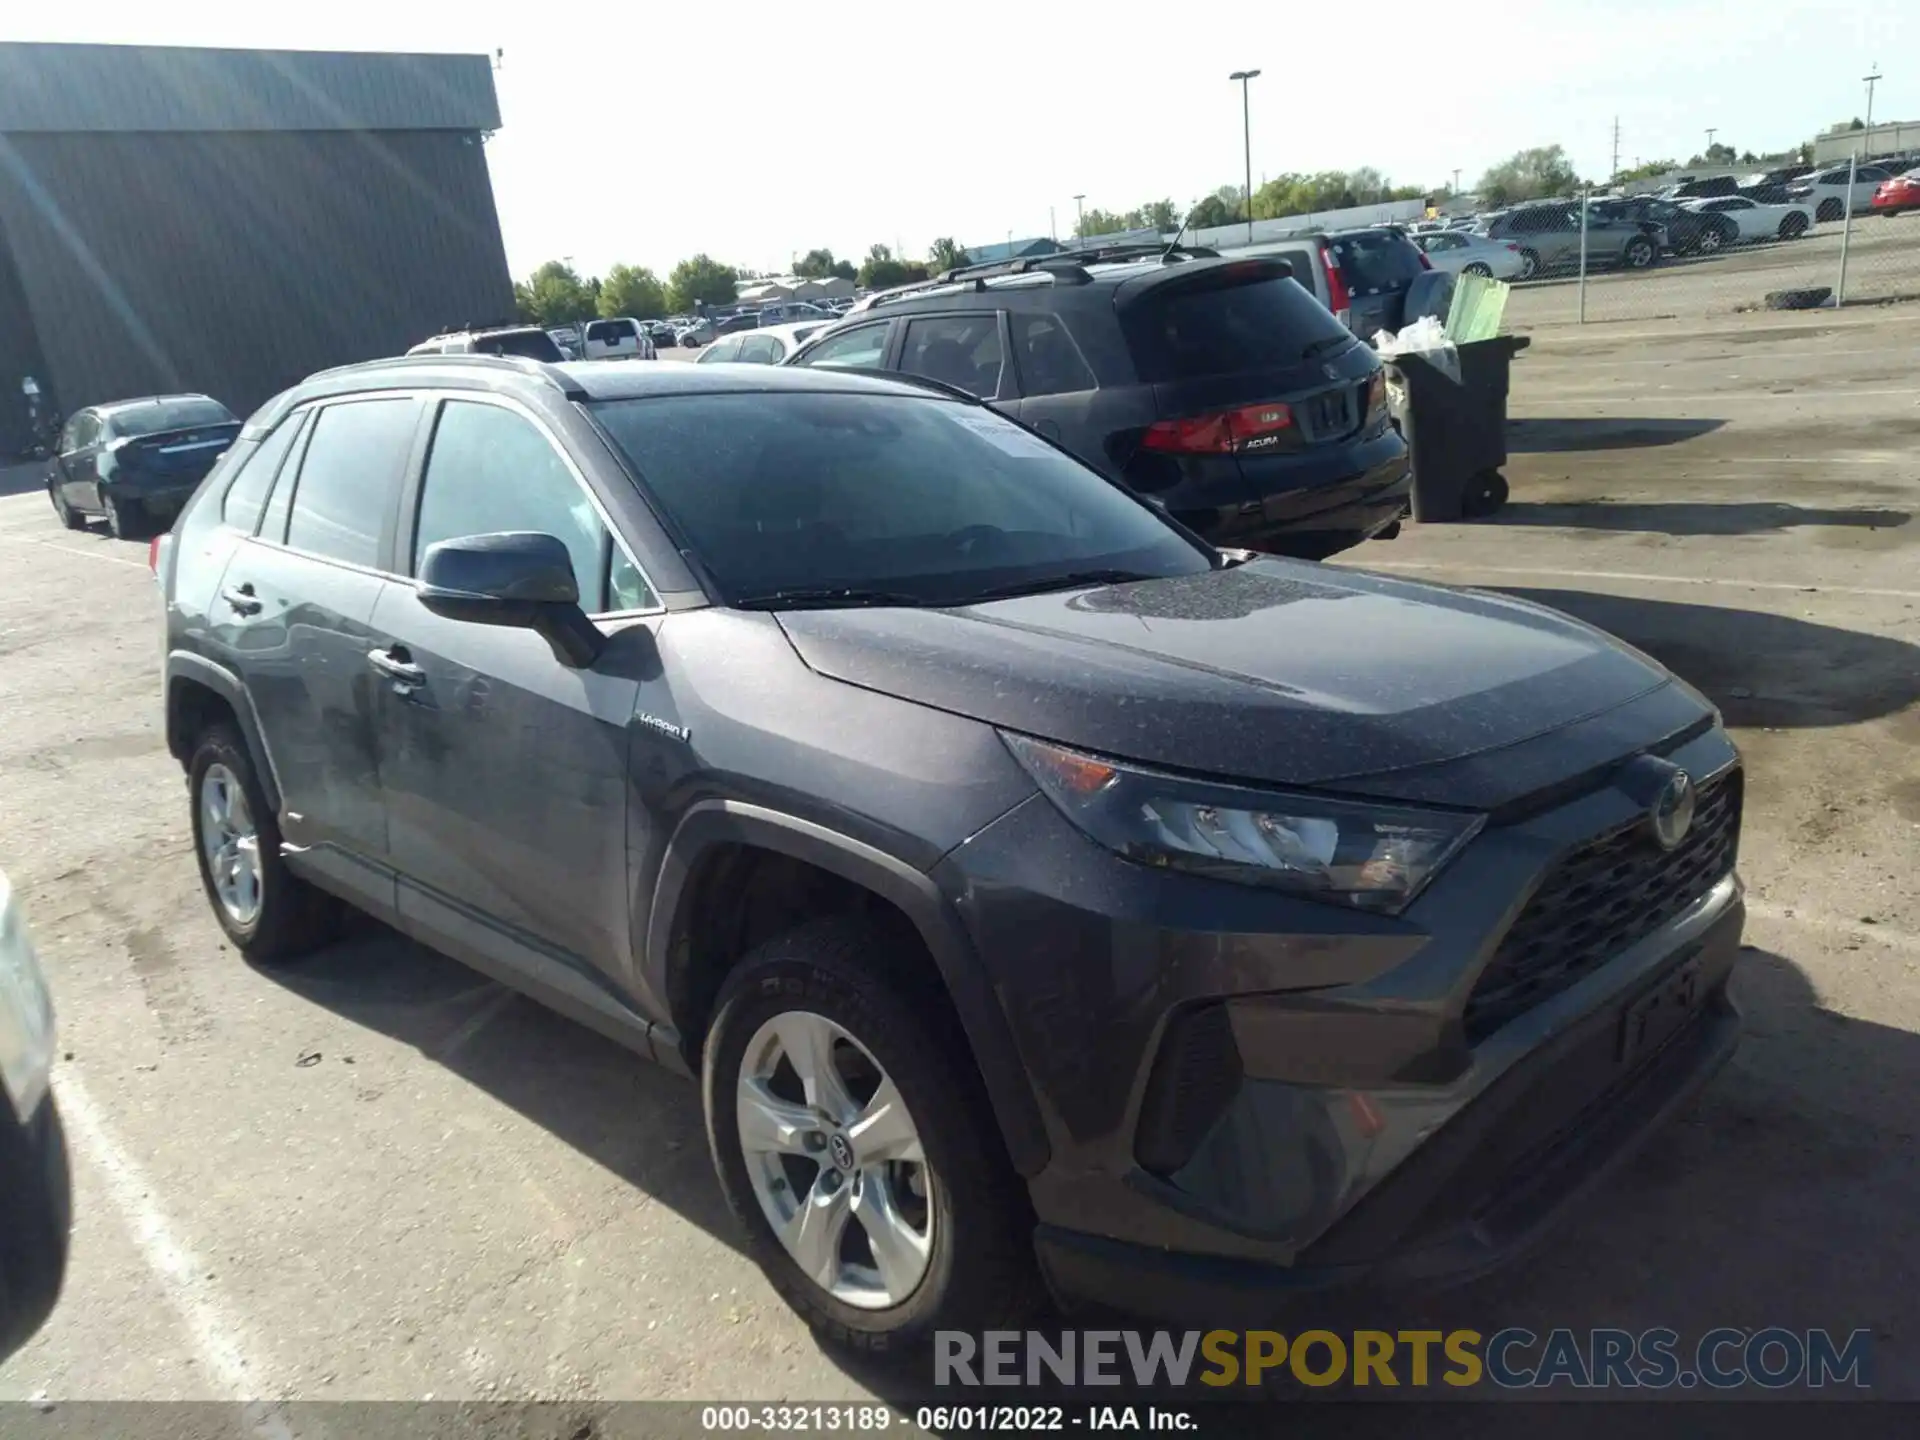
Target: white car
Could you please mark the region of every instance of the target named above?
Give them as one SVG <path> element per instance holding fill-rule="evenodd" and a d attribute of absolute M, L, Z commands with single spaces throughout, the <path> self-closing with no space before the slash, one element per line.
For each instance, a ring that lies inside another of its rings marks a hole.
<path fill-rule="evenodd" d="M 1763 203 L 1744 196 L 1722 196 L 1681 202 L 1685 209 L 1704 214 L 1721 214 L 1736 225 L 1738 243 L 1777 239 L 1790 240 L 1805 234 L 1815 222 L 1816 210 L 1807 203 Z"/>
<path fill-rule="evenodd" d="M 1848 166 L 1842 164 L 1817 171 L 1788 186 L 1788 191 L 1795 201 L 1809 206 L 1816 221 L 1827 222 L 1841 219 L 1846 214 L 1848 194 Z M 1885 166 L 1860 164 L 1855 171 L 1852 189 L 1852 211 L 1855 216 L 1867 214 L 1876 190 L 1893 174 Z"/>
<path fill-rule="evenodd" d="M 1414 233 L 1409 237 L 1428 257 L 1433 268 L 1457 275 L 1472 274 L 1503 280 L 1518 279 L 1526 264 L 1517 244 L 1459 230 Z"/>
<path fill-rule="evenodd" d="M 738 363 L 781 364 L 812 336 L 836 323 L 832 316 L 804 322 L 763 327 L 723 336 L 701 354 L 697 363 Z"/>
<path fill-rule="evenodd" d="M 583 327 L 583 358 L 588 360 L 617 359 L 657 359 L 654 342 L 639 321 L 626 317 L 592 320 Z"/>

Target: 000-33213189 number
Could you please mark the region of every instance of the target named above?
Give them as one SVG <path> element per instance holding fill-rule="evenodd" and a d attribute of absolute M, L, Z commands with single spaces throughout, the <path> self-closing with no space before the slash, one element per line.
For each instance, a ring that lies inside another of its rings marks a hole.
<path fill-rule="evenodd" d="M 895 1420 L 892 1411 L 884 1405 L 815 1405 L 709 1406 L 701 1410 L 701 1428 L 708 1433 L 800 1432 L 869 1432 L 887 1430 Z"/>

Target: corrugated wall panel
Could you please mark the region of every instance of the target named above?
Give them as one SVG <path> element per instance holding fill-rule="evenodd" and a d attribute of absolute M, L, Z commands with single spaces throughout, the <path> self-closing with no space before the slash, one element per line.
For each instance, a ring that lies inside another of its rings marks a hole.
<path fill-rule="evenodd" d="M 282 51 L 72 44 L 0 43 L 0 133 L 110 131 L 497 129 L 500 121 L 490 61 L 478 55 Z"/>
<path fill-rule="evenodd" d="M 512 291 L 482 144 L 472 133 L 380 132 L 17 135 L 0 137 L 0 219 L 63 407 L 176 389 L 205 391 L 242 413 L 317 369 L 399 352 L 447 323 L 512 314 Z"/>

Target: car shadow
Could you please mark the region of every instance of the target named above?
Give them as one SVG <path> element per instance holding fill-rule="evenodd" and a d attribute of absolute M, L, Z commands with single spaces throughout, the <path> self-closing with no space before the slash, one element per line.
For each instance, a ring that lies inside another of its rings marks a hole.
<path fill-rule="evenodd" d="M 1493 1275 L 1449 1290 L 1275 1303 L 1272 1328 L 1478 1331 L 1673 1327 L 1687 1345 L 1715 1326 L 1773 1324 L 1874 1330 L 1877 1391 L 1920 1391 L 1919 1365 L 1891 1363 L 1889 1337 L 1910 1351 L 1920 1328 L 1920 1287 L 1907 1262 L 1920 1201 L 1920 1156 L 1906 1131 L 1907 1097 L 1920 1089 L 1920 1038 L 1902 1029 L 1831 1013 L 1789 957 L 1747 947 L 1734 983 L 1749 1029 L 1741 1052 L 1693 1108 L 1658 1133 L 1534 1251 Z M 290 990 L 358 1024 L 404 1042 L 730 1246 L 740 1241 L 708 1161 L 698 1087 L 375 923 L 362 921 L 347 938 L 297 967 L 262 972 Z M 1121 1385 L 1096 1392 L 1053 1387 L 935 1390 L 930 1356 L 852 1357 L 826 1352 L 846 1375 L 910 1415 L 916 1405 L 1021 1398 L 1109 1404 L 1159 1398 L 1211 1409 L 1223 1402 L 1307 1398 L 1486 1399 L 1496 1390 L 1306 1391 L 1282 1369 L 1254 1389 Z M 1154 1327 L 1111 1314 L 1044 1314 L 1030 1324 L 1055 1338 L 1066 1328 Z M 1838 1236 L 1875 1236 L 1872 1246 L 1835 1244 Z"/>
<path fill-rule="evenodd" d="M 1645 651 L 1712 699 L 1734 727 L 1807 728 L 1847 725 L 1900 712 L 1920 701 L 1920 647 L 1890 638 L 1771 613 L 1592 592 L 1501 587 L 1501 592 L 1549 606 L 1596 626 Z"/>
<path fill-rule="evenodd" d="M 1876 508 L 1817 508 L 1785 503 L 1741 502 L 1722 504 L 1674 502 L 1642 503 L 1588 502 L 1508 502 L 1491 518 L 1492 523 L 1690 536 L 1757 534 L 1805 526 L 1826 526 L 1883 529 L 1906 525 L 1912 517 L 1907 511 Z"/>
<path fill-rule="evenodd" d="M 1715 418 L 1610 417 L 1513 418 L 1507 426 L 1507 448 L 1510 454 L 1555 453 L 1654 447 L 1681 443 L 1722 428 L 1728 422 Z"/>

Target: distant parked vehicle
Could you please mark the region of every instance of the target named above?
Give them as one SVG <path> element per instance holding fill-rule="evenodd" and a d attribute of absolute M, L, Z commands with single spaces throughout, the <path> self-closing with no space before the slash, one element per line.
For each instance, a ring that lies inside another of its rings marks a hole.
<path fill-rule="evenodd" d="M 407 351 L 408 355 L 437 354 L 487 354 L 527 358 L 550 363 L 559 363 L 569 357 L 547 331 L 536 326 L 498 326 L 443 333 L 414 346 Z"/>
<path fill-rule="evenodd" d="M 579 342 L 578 332 L 568 329 L 551 329 L 547 332 L 561 351 L 564 358 L 568 360 L 579 359 Z"/>
<path fill-rule="evenodd" d="M 1519 246 L 1523 262 L 1522 280 L 1547 272 L 1578 268 L 1583 254 L 1579 205 L 1573 202 L 1561 201 L 1520 207 L 1491 217 L 1482 233 L 1496 240 L 1511 240 Z M 1589 214 L 1586 230 L 1585 255 L 1588 268 L 1644 269 L 1656 264 L 1666 242 L 1662 232 L 1650 232 L 1642 223 L 1597 211 Z"/>
<path fill-rule="evenodd" d="M 716 332 L 720 335 L 736 334 L 742 331 L 758 328 L 760 321 L 759 311 L 742 311 L 719 320 L 715 324 Z"/>
<path fill-rule="evenodd" d="M 1740 243 L 1775 239 L 1792 240 L 1804 234 L 1813 226 L 1815 213 L 1812 207 L 1799 203 L 1763 204 L 1744 196 L 1737 195 L 1690 202 L 1687 206 L 1704 214 L 1721 214 L 1736 225 Z"/>
<path fill-rule="evenodd" d="M 1456 275 L 1469 274 L 1503 280 L 1517 279 L 1523 266 L 1518 245 L 1509 241 L 1498 241 L 1465 232 L 1443 230 L 1413 234 L 1412 240 L 1424 253 L 1434 268 Z"/>
<path fill-rule="evenodd" d="M 1739 241 L 1739 227 L 1729 218 L 1707 213 L 1687 202 L 1675 202 L 1650 196 L 1612 198 L 1591 202 L 1588 211 L 1636 222 L 1650 233 L 1660 236 L 1664 247 L 1676 254 L 1710 254 Z"/>
<path fill-rule="evenodd" d="M 1399 228 L 1370 228 L 1310 233 L 1270 243 L 1220 252 L 1236 258 L 1250 256 L 1283 260 L 1291 267 L 1294 279 L 1318 299 L 1356 336 L 1366 340 L 1381 329 L 1395 331 L 1428 314 L 1444 317 L 1451 301 L 1453 275 L 1439 271 L 1408 235 Z"/>
<path fill-rule="evenodd" d="M 1669 187 L 1665 198 L 1680 200 L 1731 195 L 1737 192 L 1740 181 L 1734 176 L 1717 176 L 1705 178 L 1687 178 Z"/>
<path fill-rule="evenodd" d="M 1920 166 L 1890 178 L 1877 187 L 1871 203 L 1872 213 L 1889 217 L 1920 208 Z"/>
<path fill-rule="evenodd" d="M 698 348 L 712 343 L 717 337 L 717 329 L 711 320 L 701 317 L 688 322 L 677 329 L 676 338 L 680 346 L 690 348 Z"/>
<path fill-rule="evenodd" d="M 657 358 L 653 341 L 640 322 L 628 316 L 589 321 L 583 329 L 583 358 L 587 360 L 651 360 Z"/>
<path fill-rule="evenodd" d="M 750 332 L 724 337 L 703 352 L 697 363 L 728 363 L 781 364 L 799 349 L 803 342 L 815 334 L 827 330 L 835 323 L 833 317 L 824 317 L 803 322 L 762 327 Z"/>
<path fill-rule="evenodd" d="M 1789 194 L 1793 200 L 1811 207 L 1817 221 L 1830 222 L 1843 218 L 1849 208 L 1848 166 L 1842 165 L 1823 170 L 1790 187 Z M 1892 172 L 1880 165 L 1862 165 L 1855 170 L 1851 192 L 1851 208 L 1856 214 L 1868 211 L 1879 187 L 1892 177 Z"/>
<path fill-rule="evenodd" d="M 183 507 L 202 479 L 238 435 L 242 424 L 221 403 L 201 394 L 177 394 L 116 402 L 82 409 L 66 420 L 46 482 L 53 508 L 66 529 L 83 529 L 91 516 L 103 516 L 115 538 L 133 538 L 151 526 L 159 528 Z"/>

